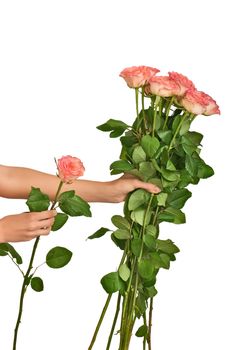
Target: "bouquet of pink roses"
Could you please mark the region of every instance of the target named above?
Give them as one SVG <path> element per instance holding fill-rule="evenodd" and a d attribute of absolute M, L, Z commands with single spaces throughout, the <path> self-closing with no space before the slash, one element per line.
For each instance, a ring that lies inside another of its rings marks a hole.
<path fill-rule="evenodd" d="M 185 224 L 185 215 L 182 209 L 187 201 L 191 196 L 191 192 L 186 188 L 190 184 L 197 184 L 200 179 L 208 178 L 214 174 L 213 170 L 200 156 L 203 135 L 195 131 L 190 130 L 191 125 L 197 115 L 201 114 L 207 116 L 220 113 L 218 106 L 212 98 L 203 92 L 197 90 L 193 82 L 181 74 L 172 72 L 165 76 L 157 76 L 158 69 L 144 66 L 127 68 L 122 71 L 120 76 L 124 78 L 128 86 L 135 90 L 136 117 L 132 125 L 128 125 L 122 121 L 111 119 L 97 128 L 110 133 L 110 137 L 120 137 L 122 147 L 120 158 L 111 164 L 111 174 L 127 173 L 148 182 L 153 183 L 162 190 L 158 195 L 151 194 L 142 189 L 136 190 L 127 197 L 124 207 L 124 216 L 116 215 L 112 216 L 112 223 L 115 228 L 111 230 L 103 227 L 88 238 L 93 239 L 98 238 L 111 231 L 111 238 L 117 247 L 122 250 L 122 257 L 117 270 L 109 273 L 101 279 L 101 283 L 108 295 L 107 299 L 88 349 L 92 349 L 95 343 L 98 332 L 113 294 L 117 294 L 117 304 L 106 346 L 106 350 L 110 349 L 115 329 L 119 337 L 119 350 L 128 350 L 135 324 L 140 324 L 135 333 L 137 337 L 142 338 L 142 350 L 152 350 L 152 323 L 153 301 L 157 293 L 156 284 L 159 269 L 169 269 L 170 263 L 176 259 L 175 255 L 180 251 L 171 239 L 160 238 L 160 223 L 165 222 L 177 224 Z M 138 107 L 141 100 L 141 108 Z"/>

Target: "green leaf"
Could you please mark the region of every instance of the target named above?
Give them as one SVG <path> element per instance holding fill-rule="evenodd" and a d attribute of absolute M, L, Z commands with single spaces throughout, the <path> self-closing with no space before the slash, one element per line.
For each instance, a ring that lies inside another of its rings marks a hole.
<path fill-rule="evenodd" d="M 158 232 L 158 230 L 156 226 L 152 225 L 148 225 L 146 228 L 145 232 L 147 233 L 145 234 L 149 234 L 155 237 L 156 238 L 157 238 Z"/>
<path fill-rule="evenodd" d="M 156 239 L 153 235 L 147 234 L 145 234 L 143 238 L 143 240 L 148 249 L 152 250 L 153 251 L 157 250 L 156 249 Z"/>
<path fill-rule="evenodd" d="M 165 253 L 170 254 L 174 254 L 179 252 L 179 248 L 170 240 L 162 240 L 158 239 L 156 240 L 157 248 L 160 250 Z"/>
<path fill-rule="evenodd" d="M 201 142 L 203 138 L 203 135 L 197 132 L 193 131 L 189 132 L 186 133 L 186 134 L 182 136 L 182 141 L 180 142 L 191 145 L 196 145 L 196 146 L 200 145 Z"/>
<path fill-rule="evenodd" d="M 153 162 L 141 162 L 139 165 L 139 171 L 143 176 L 143 180 L 145 181 L 152 177 L 156 174 L 156 171 L 152 163 Z"/>
<path fill-rule="evenodd" d="M 145 312 L 147 307 L 146 302 L 145 295 L 140 292 L 139 291 L 137 298 L 136 297 L 135 314 L 137 318 L 140 318 Z"/>
<path fill-rule="evenodd" d="M 206 164 L 203 161 L 199 164 L 198 169 L 197 176 L 200 178 L 204 179 L 210 177 L 214 175 L 214 171 L 213 168 Z"/>
<path fill-rule="evenodd" d="M 152 252 L 151 254 L 150 252 L 150 257 L 149 261 L 152 266 L 157 269 L 160 269 L 158 268 L 163 267 L 163 263 L 161 259 L 159 254 L 156 252 Z"/>
<path fill-rule="evenodd" d="M 146 190 L 140 189 L 136 190 L 135 190 L 130 196 L 128 204 L 128 207 L 130 211 L 136 209 L 142 205 L 148 203 L 150 198 L 150 195 Z"/>
<path fill-rule="evenodd" d="M 162 131 L 158 131 L 157 133 L 161 140 L 167 145 L 169 145 L 171 141 L 173 135 L 171 130 L 164 131 L 160 130 Z"/>
<path fill-rule="evenodd" d="M 179 172 L 175 171 L 168 170 L 166 169 L 162 169 L 162 172 L 161 170 L 162 175 L 166 180 L 171 181 L 176 181 L 180 179 L 180 175 Z"/>
<path fill-rule="evenodd" d="M 68 215 L 67 215 L 63 213 L 57 213 L 56 217 L 55 215 L 55 220 L 53 224 L 51 229 L 52 231 L 56 231 L 63 227 L 65 223 L 66 223 L 68 219 Z"/>
<path fill-rule="evenodd" d="M 146 295 L 147 293 L 148 298 L 152 298 L 153 297 L 158 293 L 155 287 L 153 285 L 152 287 L 148 287 L 145 289 Z"/>
<path fill-rule="evenodd" d="M 135 334 L 137 337 L 145 337 L 147 335 L 148 331 L 148 329 L 146 325 L 143 325 L 139 327 Z"/>
<path fill-rule="evenodd" d="M 131 242 L 131 250 L 133 254 L 137 257 L 141 256 L 140 255 L 141 250 L 142 246 L 142 240 L 139 238 L 134 238 Z"/>
<path fill-rule="evenodd" d="M 122 240 L 115 237 L 113 233 L 112 232 L 111 237 L 112 241 L 114 242 L 116 246 L 120 248 L 122 250 L 126 249 L 125 248 L 126 242 L 126 240 Z"/>
<path fill-rule="evenodd" d="M 186 155 L 185 167 L 189 174 L 194 177 L 197 175 L 198 167 L 198 161 L 192 156 Z"/>
<path fill-rule="evenodd" d="M 39 212 L 48 210 L 50 203 L 49 196 L 43 193 L 42 193 L 40 189 L 32 187 L 32 188 L 27 201 L 26 203 L 29 208 L 30 211 L 33 212 Z"/>
<path fill-rule="evenodd" d="M 33 277 L 30 282 L 31 286 L 32 289 L 37 292 L 40 292 L 44 290 L 44 286 L 43 281 L 41 278 L 37 277 Z"/>
<path fill-rule="evenodd" d="M 158 206 L 165 206 L 168 195 L 168 194 L 164 192 L 160 192 L 156 197 L 157 198 Z"/>
<path fill-rule="evenodd" d="M 5 251 L 1 249 L 0 250 L 0 256 L 5 256 L 9 254 Z"/>
<path fill-rule="evenodd" d="M 22 264 L 22 258 L 12 245 L 8 243 L 1 243 L 0 246 L 0 254 L 1 256 L 5 256 L 9 254 L 8 253 L 12 256 L 12 258 L 16 260 L 17 264 Z"/>
<path fill-rule="evenodd" d="M 151 261 L 143 258 L 139 261 L 138 265 L 138 269 L 139 275 L 143 278 L 148 280 L 152 278 L 154 271 L 154 267 L 151 263 Z"/>
<path fill-rule="evenodd" d="M 151 217 L 151 211 L 148 211 L 147 215 L 146 213 L 147 211 L 148 210 L 140 207 L 131 212 L 131 219 L 142 226 L 145 225 L 145 226 L 149 224 Z"/>
<path fill-rule="evenodd" d="M 173 132 L 174 134 L 177 129 L 180 123 L 183 118 L 183 116 L 181 115 L 176 115 L 173 121 L 172 126 L 172 127 Z"/>
<path fill-rule="evenodd" d="M 166 165 L 166 168 L 167 170 L 176 171 L 176 168 L 173 163 L 169 158 Z"/>
<path fill-rule="evenodd" d="M 196 150 L 197 146 L 193 145 L 189 145 L 184 143 L 183 142 L 182 147 L 186 154 L 188 154 L 190 157 Z"/>
<path fill-rule="evenodd" d="M 192 196 L 192 194 L 189 190 L 185 189 L 182 189 L 174 191 L 168 195 L 167 201 L 167 205 L 177 209 L 181 209 L 185 204 L 188 199 Z"/>
<path fill-rule="evenodd" d="M 133 161 L 137 164 L 142 163 L 140 162 L 146 161 L 146 154 L 141 146 L 137 146 L 134 150 L 134 151 L 132 155 Z"/>
<path fill-rule="evenodd" d="M 126 172 L 127 172 L 134 169 L 134 166 L 127 161 L 125 160 L 119 160 L 114 162 L 110 165 L 111 173 L 112 175 L 121 173 Z"/>
<path fill-rule="evenodd" d="M 110 294 L 114 293 L 121 290 L 123 286 L 123 284 L 121 280 L 120 279 L 118 272 L 112 272 L 104 276 L 101 280 L 101 282 L 102 286 L 107 293 Z"/>
<path fill-rule="evenodd" d="M 162 181 L 158 178 L 153 178 L 148 181 L 148 182 L 153 184 L 160 188 L 160 190 L 164 190 L 163 189 Z"/>
<path fill-rule="evenodd" d="M 127 219 L 119 215 L 114 215 L 111 219 L 112 222 L 117 228 L 122 229 L 130 230 L 130 224 L 127 220 Z"/>
<path fill-rule="evenodd" d="M 114 231 L 113 234 L 117 239 L 121 240 L 130 239 L 130 232 L 127 230 L 117 229 L 119 230 Z"/>
<path fill-rule="evenodd" d="M 189 129 L 191 124 L 191 120 L 187 119 L 182 123 L 182 125 L 180 129 L 179 133 L 181 136 L 188 132 Z"/>
<path fill-rule="evenodd" d="M 155 137 L 153 137 L 149 135 L 146 135 L 142 137 L 141 141 L 141 145 L 146 154 L 149 158 L 152 158 L 160 146 L 160 144 L 159 140 Z"/>
<path fill-rule="evenodd" d="M 48 253 L 46 257 L 46 264 L 51 268 L 61 268 L 68 264 L 72 257 L 72 252 L 67 249 L 66 248 L 57 246 L 57 247 L 52 248 Z"/>
<path fill-rule="evenodd" d="M 128 135 L 122 136 L 120 139 L 122 145 L 127 147 L 131 147 L 132 146 L 138 142 L 137 138 L 132 134 L 133 135 L 129 134 Z"/>
<path fill-rule="evenodd" d="M 162 263 L 162 267 L 166 269 L 169 269 L 170 265 L 170 257 L 166 254 L 160 254 L 160 256 Z"/>
<path fill-rule="evenodd" d="M 87 217 L 91 217 L 91 213 L 89 204 L 80 197 L 76 195 L 74 191 L 68 191 L 63 193 L 62 193 L 60 197 L 59 198 L 59 206 L 62 211 L 67 214 L 71 216 L 81 216 L 83 215 Z"/>
<path fill-rule="evenodd" d="M 101 130 L 102 131 L 109 131 L 119 128 L 124 128 L 126 130 L 129 126 L 122 121 L 114 119 L 109 119 L 107 122 L 97 127 L 97 129 Z"/>
<path fill-rule="evenodd" d="M 106 228 L 102 227 L 93 234 L 89 236 L 88 235 L 88 239 L 94 239 L 102 237 L 106 233 L 110 231 L 112 231 Z"/>
<path fill-rule="evenodd" d="M 180 224 L 185 223 L 185 215 L 181 210 L 170 207 L 167 207 L 167 208 L 158 214 L 158 218 L 161 223 L 163 221 L 175 223 L 176 224 Z"/>
<path fill-rule="evenodd" d="M 130 270 L 126 264 L 122 264 L 119 269 L 119 276 L 120 276 L 122 280 L 126 282 L 129 279 L 130 275 Z"/>

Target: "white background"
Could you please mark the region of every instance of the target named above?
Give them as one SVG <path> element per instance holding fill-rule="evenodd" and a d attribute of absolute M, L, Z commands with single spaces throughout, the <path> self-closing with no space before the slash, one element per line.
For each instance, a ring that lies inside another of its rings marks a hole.
<path fill-rule="evenodd" d="M 110 180 L 109 167 L 111 162 L 118 159 L 120 144 L 118 140 L 110 140 L 107 135 L 97 130 L 96 126 L 110 118 L 121 119 L 129 123 L 134 119 L 134 95 L 118 75 L 123 68 L 134 65 L 149 65 L 159 68 L 163 74 L 173 70 L 184 74 L 194 81 L 198 89 L 206 92 L 216 99 L 221 109 L 221 116 L 199 117 L 194 123 L 194 129 L 204 134 L 202 155 L 206 162 L 215 168 L 215 176 L 191 188 L 193 195 L 186 205 L 187 225 L 162 225 L 161 234 L 163 238 L 170 238 L 182 249 L 170 270 L 160 272 L 154 310 L 153 348 L 157 350 L 176 350 L 215 349 L 232 350 L 231 330 L 232 316 L 231 257 L 232 233 L 230 221 L 231 213 L 231 126 L 230 104 L 231 92 L 231 56 L 229 52 L 231 24 L 229 1 L 183 1 L 179 0 L 153 1 L 120 1 L 64 1 L 56 0 L 24 1 L 0 0 L 0 163 L 30 167 L 55 174 L 53 158 L 68 154 L 82 158 L 86 168 L 85 178 L 105 181 Z M 66 268 L 55 271 L 43 266 L 38 274 L 44 279 L 45 291 L 39 294 L 28 289 L 19 337 L 18 350 L 60 349 L 77 350 L 87 350 L 91 336 L 106 296 L 99 283 L 101 277 L 117 267 L 120 253 L 107 237 L 94 241 L 86 241 L 87 236 L 103 226 L 112 228 L 110 221 L 111 216 L 122 211 L 122 204 L 93 204 L 92 208 L 93 218 L 78 218 L 71 220 L 64 229 L 42 240 L 37 259 L 38 264 L 43 261 L 47 251 L 55 245 L 65 246 L 75 252 L 72 261 Z M 7 257 L 0 258 L 0 350 L 12 350 L 12 340 L 22 276 Z M 25 201 L 0 199 L 1 216 L 26 210 Z M 94 349 L 104 350 L 114 307 L 113 304 Z M 31 248 L 31 242 L 15 245 L 27 261 Z M 137 350 L 142 348 L 141 341 L 137 340 L 130 349 Z M 118 349 L 115 341 L 112 350 Z"/>

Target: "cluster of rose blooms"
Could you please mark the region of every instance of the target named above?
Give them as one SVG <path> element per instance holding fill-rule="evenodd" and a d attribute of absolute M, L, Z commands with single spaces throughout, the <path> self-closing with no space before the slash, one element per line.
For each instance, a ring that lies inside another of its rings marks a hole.
<path fill-rule="evenodd" d="M 196 89 L 192 81 L 182 74 L 174 72 L 169 72 L 167 76 L 157 76 L 155 75 L 161 71 L 155 68 L 146 66 L 132 66 L 134 67 L 125 68 L 119 75 L 124 78 L 127 84 L 131 88 L 137 88 L 144 87 L 145 95 L 154 95 L 164 97 L 174 97 L 175 101 L 186 109 L 190 113 L 197 114 L 195 115 L 201 114 L 205 115 L 220 114 L 219 108 L 215 100 L 205 93 Z"/>

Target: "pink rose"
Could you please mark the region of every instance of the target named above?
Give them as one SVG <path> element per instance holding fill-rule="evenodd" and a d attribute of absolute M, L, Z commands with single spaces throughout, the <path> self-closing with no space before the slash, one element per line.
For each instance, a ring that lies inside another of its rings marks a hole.
<path fill-rule="evenodd" d="M 186 93 L 179 101 L 188 112 L 196 114 L 212 115 L 213 114 L 220 114 L 220 111 L 218 106 L 214 100 L 208 95 L 203 92 L 199 91 L 195 89 L 191 89 L 186 92 Z"/>
<path fill-rule="evenodd" d="M 149 79 L 149 84 L 146 90 L 146 92 L 150 92 L 152 94 L 164 97 L 167 97 L 177 95 L 179 91 L 179 85 L 174 81 L 167 76 L 154 76 Z"/>
<path fill-rule="evenodd" d="M 204 97 L 206 104 L 207 102 L 206 109 L 203 114 L 206 115 L 220 114 L 220 110 L 219 107 L 214 99 L 205 93 L 204 92 L 200 92 Z"/>
<path fill-rule="evenodd" d="M 84 174 L 85 169 L 80 159 L 67 155 L 69 156 L 64 156 L 57 161 L 58 175 L 62 182 L 67 183 L 71 183 L 76 179 Z"/>
<path fill-rule="evenodd" d="M 120 73 L 120 77 L 124 78 L 127 84 L 130 88 L 138 88 L 144 86 L 149 79 L 153 76 L 159 72 L 159 70 L 155 68 L 144 66 L 134 66 L 132 67 L 126 68 Z"/>
<path fill-rule="evenodd" d="M 191 89 L 195 89 L 195 87 L 192 81 L 190 80 L 185 76 L 179 73 L 175 72 L 170 72 L 168 73 L 171 80 L 172 79 L 179 87 L 179 92 L 175 94 L 179 96 L 183 96 L 187 90 Z"/>

